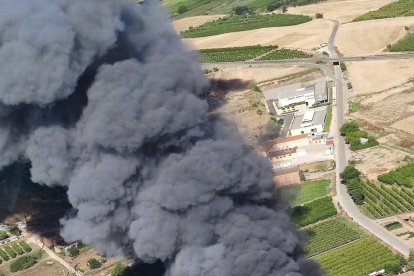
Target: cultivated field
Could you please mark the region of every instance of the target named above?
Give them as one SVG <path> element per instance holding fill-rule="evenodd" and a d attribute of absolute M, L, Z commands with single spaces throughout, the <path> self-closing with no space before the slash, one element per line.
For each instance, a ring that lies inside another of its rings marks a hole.
<path fill-rule="evenodd" d="M 294 221 L 301 227 L 308 225 L 333 216 L 337 214 L 337 210 L 336 210 L 334 205 L 333 205 L 331 197 L 325 197 L 303 205 L 295 207 L 293 217 Z"/>
<path fill-rule="evenodd" d="M 307 203 L 324 197 L 328 195 L 330 191 L 330 180 L 316 180 L 312 181 L 307 181 L 302 184 L 296 185 L 291 185 L 282 189 L 282 193 L 288 197 L 293 198 L 291 205 L 295 206 Z"/>
<path fill-rule="evenodd" d="M 375 11 L 368 12 L 368 13 L 361 16 L 355 19 L 355 21 L 368 20 L 384 18 L 388 18 L 406 16 L 413 16 L 414 14 L 414 0 L 399 0 L 397 1 L 389 4 Z"/>
<path fill-rule="evenodd" d="M 311 16 L 315 15 L 317 13 L 323 13 L 325 18 L 336 19 L 342 22 L 348 22 L 360 15 L 368 11 L 375 10 L 385 5 L 395 1 L 396 0 L 338 0 L 334 1 L 328 1 L 316 4 L 309 5 L 305 6 L 293 7 L 288 8 L 288 13 L 299 14 L 303 14 Z"/>
<path fill-rule="evenodd" d="M 191 27 L 197 27 L 208 22 L 219 19 L 220 18 L 224 16 L 222 15 L 201 15 L 199 16 L 188 17 L 174 21 L 173 22 L 174 28 L 179 32 L 181 32 L 187 30 Z"/>
<path fill-rule="evenodd" d="M 347 63 L 351 83 L 352 83 L 354 90 L 357 94 L 366 94 L 383 91 L 392 88 L 397 87 L 408 81 L 414 74 L 414 60 L 398 60 L 392 61 L 375 61 L 353 62 Z"/>
<path fill-rule="evenodd" d="M 238 66 L 232 66 L 221 66 L 219 71 L 213 72 L 208 75 L 212 78 L 226 80 L 239 79 L 245 81 L 255 82 L 258 83 L 268 81 L 275 79 L 278 80 L 288 79 L 296 76 L 307 75 L 310 70 L 313 72 L 311 77 L 317 78 L 323 75 L 317 71 L 310 69 L 306 67 L 296 66 L 283 65 L 271 66 L 261 66 L 249 67 L 248 65 Z M 278 82 L 277 80 L 274 84 L 275 86 Z"/>
<path fill-rule="evenodd" d="M 323 254 L 315 258 L 322 266 L 330 276 L 345 276 L 343 275 L 364 276 L 372 272 L 383 268 L 384 263 L 388 261 L 398 261 L 399 257 L 396 255 L 389 249 L 375 240 L 367 238 L 350 244 L 334 251 Z"/>
<path fill-rule="evenodd" d="M 343 218 L 335 218 L 308 228 L 307 227 L 306 232 L 309 236 L 309 239 L 306 245 L 306 252 L 309 257 L 314 256 L 343 245 L 360 238 L 363 236 L 363 233 L 360 231 L 352 224 Z"/>
<path fill-rule="evenodd" d="M 398 121 L 392 125 L 392 127 L 398 130 L 400 130 L 414 135 L 414 116 L 412 116 Z"/>
<path fill-rule="evenodd" d="M 384 19 L 378 20 L 357 22 L 341 25 L 338 31 L 335 43 L 341 53 L 347 56 L 347 55 L 354 56 L 378 54 L 386 50 L 388 44 L 392 44 L 404 37 L 406 33 L 405 26 L 411 26 L 414 22 L 414 17 L 402 17 L 400 18 Z"/>
<path fill-rule="evenodd" d="M 187 39 L 184 39 L 184 42 L 197 49 L 225 48 L 230 47 L 238 47 L 256 45 L 277 45 L 284 48 L 291 48 L 309 50 L 318 47 L 322 44 L 328 42 L 333 24 L 331 21 L 325 20 L 312 20 L 312 21 L 299 25 L 294 26 L 282 27 L 265 28 L 241 32 L 229 33 L 207 37 Z"/>
<path fill-rule="evenodd" d="M 311 20 L 311 17 L 300 15 L 278 14 L 271 14 L 271 15 L 235 16 L 231 16 L 206 23 L 195 28 L 185 31 L 181 33 L 182 36 L 188 38 L 204 37 L 227 33 L 236 32 L 273 27 L 282 27 L 302 24 Z"/>
<path fill-rule="evenodd" d="M 391 52 L 399 52 L 410 51 L 414 51 L 414 33 L 409 33 L 411 34 L 408 34 L 403 38 L 394 44 L 392 46 L 390 49 Z"/>

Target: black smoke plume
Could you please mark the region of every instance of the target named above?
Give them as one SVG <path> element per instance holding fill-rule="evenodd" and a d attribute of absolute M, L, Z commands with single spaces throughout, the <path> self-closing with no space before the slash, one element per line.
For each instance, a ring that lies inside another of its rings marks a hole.
<path fill-rule="evenodd" d="M 52 186 L 57 185 L 67 187 L 68 198 L 76 213 L 73 217 L 63 220 L 61 234 L 67 241 L 81 240 L 107 255 L 132 255 L 144 262 L 163 261 L 167 266 L 167 276 L 218 276 L 319 275 L 318 267 L 302 258 L 301 238 L 272 187 L 272 176 L 270 164 L 250 148 L 220 119 L 210 119 L 204 96 L 209 83 L 201 72 L 196 56 L 183 46 L 170 24 L 159 11 L 158 3 L 146 0 L 142 5 L 125 0 L 0 0 L 0 142 L 1 166 L 9 164 L 23 156 L 31 160 L 32 181 Z"/>

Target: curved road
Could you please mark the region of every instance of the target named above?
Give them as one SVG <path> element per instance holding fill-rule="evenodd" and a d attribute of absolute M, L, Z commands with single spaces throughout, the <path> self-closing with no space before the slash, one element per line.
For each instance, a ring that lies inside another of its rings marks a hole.
<path fill-rule="evenodd" d="M 339 203 L 347 214 L 354 221 L 400 253 L 408 257 L 411 248 L 403 241 L 389 232 L 375 221 L 362 214 L 347 192 L 346 186 L 341 183 L 339 175 L 347 165 L 347 150 L 344 139 L 340 134 L 339 131 L 344 122 L 344 115 L 345 105 L 347 102 L 345 92 L 343 89 L 343 76 L 339 66 L 334 66 L 336 81 L 336 126 L 334 134 L 335 139 L 336 173 L 336 184 L 337 198 Z M 329 43 L 328 49 L 330 57 L 336 58 L 336 54 L 334 50 L 334 46 L 335 36 L 339 26 L 339 22 L 336 21 Z"/>

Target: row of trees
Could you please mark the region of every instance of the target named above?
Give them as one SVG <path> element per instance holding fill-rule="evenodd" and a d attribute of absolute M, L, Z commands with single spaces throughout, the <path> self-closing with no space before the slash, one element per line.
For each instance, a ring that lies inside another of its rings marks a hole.
<path fill-rule="evenodd" d="M 348 193 L 356 204 L 361 206 L 364 202 L 365 196 L 364 191 L 362 186 L 363 184 L 361 177 L 361 173 L 354 166 L 350 165 L 348 165 L 340 175 L 341 178 L 343 182 L 347 185 L 347 189 Z"/>

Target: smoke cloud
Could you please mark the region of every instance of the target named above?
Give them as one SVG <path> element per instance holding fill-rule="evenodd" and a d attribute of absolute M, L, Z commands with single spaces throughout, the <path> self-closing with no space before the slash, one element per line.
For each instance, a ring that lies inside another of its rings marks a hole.
<path fill-rule="evenodd" d="M 258 155 L 221 119 L 210 117 L 204 95 L 208 87 L 208 81 L 201 72 L 197 57 L 184 47 L 154 0 L 136 4 L 125 0 L 0 0 L 0 120 L 0 150 L 2 167 L 24 156 L 31 160 L 33 181 L 47 185 L 59 185 L 67 187 L 68 199 L 76 211 L 75 216 L 62 220 L 61 234 L 68 241 L 82 240 L 108 256 L 131 255 L 144 262 L 164 261 L 167 265 L 167 276 L 320 275 L 319 269 L 314 263 L 304 260 L 301 248 L 303 240 L 291 222 L 281 198 L 273 192 L 271 168 L 267 160 Z"/>

